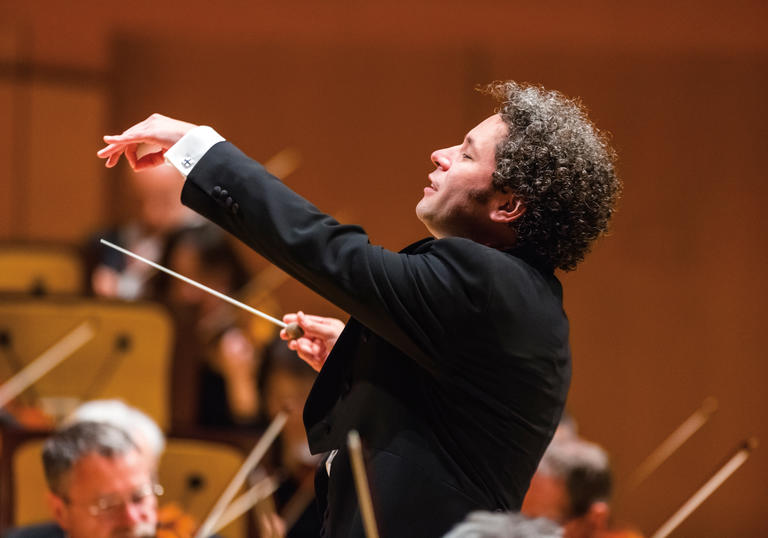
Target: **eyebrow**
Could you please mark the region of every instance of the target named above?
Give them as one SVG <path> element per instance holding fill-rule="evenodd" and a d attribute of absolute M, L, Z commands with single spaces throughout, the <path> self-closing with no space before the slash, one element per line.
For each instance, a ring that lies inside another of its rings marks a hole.
<path fill-rule="evenodd" d="M 474 148 L 475 146 L 473 138 L 470 136 L 466 136 L 465 139 L 465 144 Z"/>

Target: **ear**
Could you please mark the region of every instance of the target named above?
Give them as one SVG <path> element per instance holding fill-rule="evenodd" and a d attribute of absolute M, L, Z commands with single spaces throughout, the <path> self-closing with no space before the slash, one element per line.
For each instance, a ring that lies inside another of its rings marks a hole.
<path fill-rule="evenodd" d="M 585 516 L 589 521 L 591 528 L 597 530 L 604 530 L 608 528 L 608 526 L 610 515 L 610 508 L 607 502 L 600 501 L 593 502 Z"/>
<path fill-rule="evenodd" d="M 498 192 L 493 198 L 494 202 L 492 206 L 490 217 L 493 222 L 508 224 L 514 221 L 523 215 L 525 211 L 525 206 L 520 198 L 512 194 L 504 192 Z"/>
<path fill-rule="evenodd" d="M 49 491 L 47 494 L 47 502 L 54 518 L 60 527 L 66 531 L 69 527 L 69 508 L 63 499 Z"/>

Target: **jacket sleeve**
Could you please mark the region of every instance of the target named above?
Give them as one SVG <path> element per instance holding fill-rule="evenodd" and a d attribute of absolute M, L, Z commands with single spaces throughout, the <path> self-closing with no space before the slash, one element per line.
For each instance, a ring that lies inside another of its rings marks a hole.
<path fill-rule="evenodd" d="M 221 142 L 213 147 L 189 174 L 182 193 L 183 203 L 224 228 L 276 265 L 359 320 L 370 329 L 431 370 L 435 367 L 435 356 L 448 361 L 451 343 L 459 331 L 469 330 L 474 319 L 485 318 L 489 295 L 487 248 L 467 240 L 456 238 L 431 241 L 415 253 L 396 253 L 371 244 L 360 226 L 344 225 L 319 210 L 229 143 Z"/>

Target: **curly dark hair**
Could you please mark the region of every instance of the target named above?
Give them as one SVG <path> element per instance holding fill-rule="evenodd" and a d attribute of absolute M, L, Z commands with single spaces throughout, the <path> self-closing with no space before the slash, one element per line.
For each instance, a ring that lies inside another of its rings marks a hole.
<path fill-rule="evenodd" d="M 621 191 L 621 184 L 614 171 L 615 153 L 609 144 L 607 135 L 597 129 L 587 117 L 586 111 L 579 101 L 538 86 L 507 81 L 493 83 L 480 90 L 495 97 L 501 103 L 498 112 L 510 131 L 496 149 L 496 168 L 492 180 L 494 189 L 512 192 L 521 197 L 526 212 L 511 224 L 516 233 L 516 247 L 547 266 L 572 271 L 588 252 L 593 241 L 605 232 Z"/>

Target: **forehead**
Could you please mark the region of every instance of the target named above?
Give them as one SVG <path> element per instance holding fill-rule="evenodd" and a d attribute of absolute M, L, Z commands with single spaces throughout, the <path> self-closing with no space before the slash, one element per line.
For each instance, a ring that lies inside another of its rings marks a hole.
<path fill-rule="evenodd" d="M 81 458 L 73 467 L 68 478 L 68 494 L 72 499 L 89 500 L 106 494 L 130 492 L 150 481 L 150 471 L 145 459 L 141 457 L 138 451 L 134 450 L 124 454 L 109 458 L 93 453 L 88 454 Z"/>
<path fill-rule="evenodd" d="M 481 122 L 468 132 L 466 139 L 479 148 L 495 147 L 502 138 L 506 136 L 508 132 L 508 128 L 499 114 L 494 114 Z"/>

